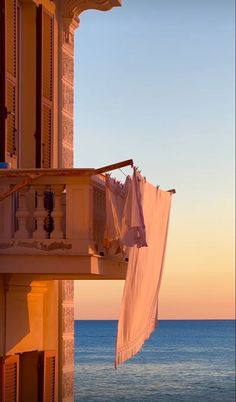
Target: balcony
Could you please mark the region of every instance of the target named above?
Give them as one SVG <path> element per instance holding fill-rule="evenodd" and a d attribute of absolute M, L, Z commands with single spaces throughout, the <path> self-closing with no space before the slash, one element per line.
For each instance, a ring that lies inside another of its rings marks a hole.
<path fill-rule="evenodd" d="M 105 189 L 104 176 L 93 169 L 39 169 L 15 170 L 0 170 L 0 272 L 9 273 L 26 273 L 48 275 L 53 278 L 94 279 L 125 279 L 127 266 L 125 255 L 111 256 L 104 244 L 105 214 Z"/>

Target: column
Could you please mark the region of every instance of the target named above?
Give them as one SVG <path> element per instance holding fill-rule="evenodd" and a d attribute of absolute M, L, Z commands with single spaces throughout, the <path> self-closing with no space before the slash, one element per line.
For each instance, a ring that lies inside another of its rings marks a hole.
<path fill-rule="evenodd" d="M 62 98 L 61 108 L 62 112 L 61 117 L 61 123 L 60 127 L 61 133 L 61 166 L 64 168 L 69 168 L 73 167 L 73 118 L 74 96 L 74 32 L 78 25 L 76 20 L 72 20 L 63 19 L 63 24 L 64 26 L 68 24 L 65 31 L 61 33 L 62 37 L 61 50 L 61 100 Z"/>
<path fill-rule="evenodd" d="M 60 331 L 60 360 L 59 365 L 61 373 L 60 390 L 60 398 L 59 398 L 61 402 L 74 402 L 73 390 L 74 386 L 74 280 L 65 280 L 60 282 Z"/>
<path fill-rule="evenodd" d="M 59 163 L 62 168 L 73 168 L 73 126 L 74 80 L 74 31 L 78 25 L 77 21 L 70 18 L 62 18 L 62 24 L 63 28 L 61 32 L 60 59 L 61 81 L 60 85 L 61 111 L 59 115 L 59 125 L 60 141 L 61 145 L 59 149 Z M 59 367 L 60 372 L 59 377 L 59 400 L 63 402 L 74 402 L 74 280 L 60 280 L 60 314 L 59 312 L 60 321 L 59 346 L 60 350 L 59 354 L 60 358 Z"/>

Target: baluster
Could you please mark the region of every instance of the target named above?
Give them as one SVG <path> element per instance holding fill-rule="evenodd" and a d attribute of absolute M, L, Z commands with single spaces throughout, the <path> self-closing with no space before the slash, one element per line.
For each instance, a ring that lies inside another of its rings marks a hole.
<path fill-rule="evenodd" d="M 62 192 L 65 186 L 61 185 L 54 185 L 53 184 L 52 189 L 54 191 L 55 197 L 55 203 L 53 211 L 51 214 L 54 224 L 54 228 L 52 232 L 50 237 L 55 239 L 55 238 L 59 239 L 64 237 L 64 235 L 62 229 L 62 220 L 64 215 L 62 207 Z"/>
<path fill-rule="evenodd" d="M 51 189 L 51 185 L 47 190 L 44 195 L 44 206 L 47 213 L 47 216 L 45 220 L 45 224 L 44 227 L 47 233 L 47 237 L 50 238 L 50 235 L 53 229 L 53 219 L 51 215 L 52 211 L 53 211 L 54 195 Z"/>
<path fill-rule="evenodd" d="M 37 206 L 33 214 L 34 217 L 36 222 L 36 229 L 33 233 L 33 238 L 38 239 L 43 239 L 47 238 L 47 234 L 44 227 L 45 220 L 47 213 L 47 212 L 44 207 L 44 200 L 45 186 L 43 185 L 36 186 L 38 185 L 34 186 L 34 187 L 36 191 L 37 202 Z"/>
<path fill-rule="evenodd" d="M 19 198 L 19 204 L 16 212 L 16 216 L 18 225 L 18 228 L 14 235 L 14 238 L 22 238 L 20 239 L 29 238 L 29 233 L 27 227 L 27 222 L 30 214 L 27 208 L 26 203 L 26 194 L 28 190 L 28 188 L 24 188 L 18 192 Z"/>

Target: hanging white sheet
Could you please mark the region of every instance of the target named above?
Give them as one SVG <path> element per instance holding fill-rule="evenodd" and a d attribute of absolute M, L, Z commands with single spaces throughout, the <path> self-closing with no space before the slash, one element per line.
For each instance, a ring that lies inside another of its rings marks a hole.
<path fill-rule="evenodd" d="M 158 298 L 164 261 L 171 201 L 171 193 L 158 189 L 139 177 L 138 181 L 146 231 L 146 238 L 148 247 L 131 247 L 129 251 L 129 257 L 128 268 L 118 325 L 115 362 L 116 367 L 120 364 L 134 355 L 140 350 L 144 342 L 155 328 L 157 324 Z"/>

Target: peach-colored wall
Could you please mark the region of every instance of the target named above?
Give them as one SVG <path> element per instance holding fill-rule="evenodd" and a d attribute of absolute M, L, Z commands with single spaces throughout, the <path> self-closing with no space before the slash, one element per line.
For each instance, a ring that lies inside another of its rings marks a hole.
<path fill-rule="evenodd" d="M 58 349 L 57 341 L 58 337 L 58 285 L 57 281 L 44 282 L 40 281 L 38 282 L 32 282 L 31 285 L 19 284 L 10 285 L 6 294 L 6 307 L 7 311 L 6 322 L 6 353 L 9 354 L 17 353 L 31 350 Z"/>
<path fill-rule="evenodd" d="M 0 277 L 0 321 L 2 325 L 0 327 L 0 354 L 10 354 L 32 350 L 46 350 L 58 350 L 58 330 L 59 326 L 58 307 L 58 281 L 35 281 L 30 284 L 23 281 L 26 276 L 22 275 L 20 280 L 10 279 L 15 281 L 8 285 L 4 291 L 4 273 Z M 4 352 L 4 312 L 6 309 L 6 349 Z M 6 305 L 4 299 L 4 293 L 5 291 Z"/>
<path fill-rule="evenodd" d="M 4 290 L 4 279 L 6 275 L 0 274 L 0 281 L 0 354 L 11 354 L 33 350 L 58 350 L 59 309 L 58 298 L 58 281 L 35 281 L 30 284 L 29 277 L 22 275 L 15 279 L 12 275 L 11 282 Z M 4 346 L 4 335 L 6 329 L 6 349 Z M 6 313 L 6 324 L 5 321 L 5 311 Z"/>
<path fill-rule="evenodd" d="M 29 275 L 10 276 L 10 281 L 4 290 L 4 278 L 6 283 L 7 277 L 2 274 L 0 278 L 0 355 L 9 354 L 20 353 L 37 350 L 55 350 L 58 357 L 59 349 L 59 297 L 58 288 L 59 284 L 57 280 L 53 281 L 30 281 Z M 56 374 L 56 400 L 57 400 L 58 384 L 58 377 Z M 58 372 L 58 359 L 56 359 L 56 373 Z M 6 347 L 4 344 L 4 338 L 6 341 Z M 5 314 L 6 316 L 6 326 L 5 323 Z"/>
<path fill-rule="evenodd" d="M 56 279 L 55 281 L 47 281 L 47 291 L 44 295 L 43 315 L 44 319 L 43 326 L 43 350 L 53 350 L 58 348 L 58 340 L 59 318 L 59 292 L 58 294 L 59 288 L 59 283 Z"/>

